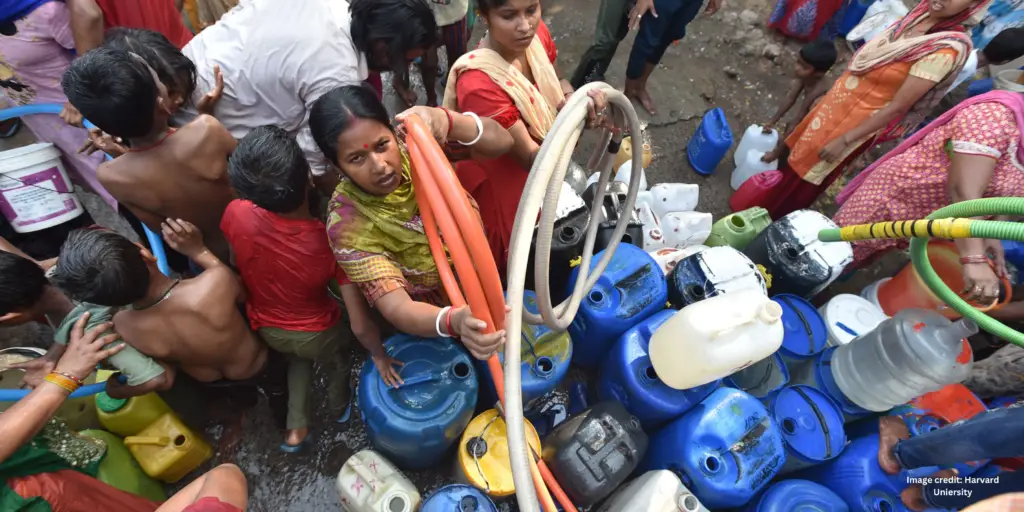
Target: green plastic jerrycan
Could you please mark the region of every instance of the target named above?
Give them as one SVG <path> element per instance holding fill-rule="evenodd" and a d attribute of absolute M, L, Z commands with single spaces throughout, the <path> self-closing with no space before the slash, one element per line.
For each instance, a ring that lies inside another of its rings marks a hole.
<path fill-rule="evenodd" d="M 766 209 L 759 207 L 753 207 L 748 209 L 725 216 L 714 223 L 709 237 L 704 244 L 708 246 L 723 246 L 727 245 L 741 251 L 763 230 L 773 222 Z"/>
<path fill-rule="evenodd" d="M 131 454 L 121 438 L 114 434 L 101 430 L 83 430 L 80 435 L 102 440 L 107 444 L 106 454 L 102 460 L 98 469 L 97 479 L 114 487 L 156 502 L 164 502 L 167 498 L 162 484 L 146 475 Z"/>

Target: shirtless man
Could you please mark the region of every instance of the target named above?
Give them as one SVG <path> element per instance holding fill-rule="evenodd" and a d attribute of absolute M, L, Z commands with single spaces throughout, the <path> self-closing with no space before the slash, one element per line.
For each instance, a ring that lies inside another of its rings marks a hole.
<path fill-rule="evenodd" d="M 194 236 L 168 237 L 168 243 L 206 269 L 198 277 L 190 279 L 170 279 L 158 270 L 156 260 L 149 251 L 114 232 L 106 230 L 78 230 L 71 233 L 62 248 L 53 280 L 63 291 L 76 300 L 112 307 L 125 306 L 113 318 L 115 328 L 125 341 L 150 357 L 177 364 L 181 370 L 200 382 L 210 383 L 221 380 L 246 380 L 261 376 L 267 366 L 268 350 L 249 329 L 237 306 L 244 298 L 244 292 L 235 274 L 204 246 L 198 231 L 189 222 L 168 220 L 172 224 L 194 232 Z"/>
<path fill-rule="evenodd" d="M 204 114 L 177 130 L 170 128 L 168 122 L 174 107 L 164 86 L 153 69 L 139 56 L 117 48 L 102 46 L 75 60 L 62 79 L 62 87 L 72 105 L 104 132 L 127 141 L 131 149 L 127 154 L 101 165 L 96 172 L 101 184 L 153 232 L 159 232 L 164 218 L 184 219 L 198 226 L 206 236 L 206 245 L 220 261 L 229 261 L 229 248 L 219 227 L 221 217 L 232 196 L 226 173 L 227 159 L 237 142 L 215 118 Z"/>

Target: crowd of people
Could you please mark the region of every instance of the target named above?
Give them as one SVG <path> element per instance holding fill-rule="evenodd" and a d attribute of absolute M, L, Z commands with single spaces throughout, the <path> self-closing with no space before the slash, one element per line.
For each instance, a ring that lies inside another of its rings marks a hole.
<path fill-rule="evenodd" d="M 184 0 L 65 0 L 0 0 L 0 86 L 8 104 L 64 103 L 62 114 L 23 119 L 39 139 L 56 144 L 76 178 L 122 214 L 140 233 L 143 226 L 164 237 L 172 274 L 161 273 L 151 249 L 105 227 L 91 226 L 69 232 L 55 260 L 37 261 L 0 238 L 0 326 L 43 319 L 55 327 L 55 342 L 42 358 L 22 365 L 34 392 L 0 417 L 6 431 L 0 461 L 18 460 L 19 450 L 45 450 L 36 441 L 55 410 L 101 360 L 118 371 L 106 384 L 114 399 L 167 391 L 185 382 L 212 394 L 264 390 L 284 434 L 280 449 L 290 454 L 308 447 L 314 360 L 328 374 L 327 401 L 332 418 L 344 424 L 351 416 L 351 338 L 364 348 L 388 385 L 401 385 L 400 362 L 387 355 L 381 340 L 394 331 L 427 337 L 457 337 L 476 358 L 486 359 L 505 342 L 505 331 L 489 332 L 467 307 L 451 307 L 425 235 L 401 127 L 407 116 L 418 115 L 454 163 L 455 172 L 479 218 L 503 278 L 515 215 L 534 158 L 565 101 L 588 81 L 603 80 L 620 41 L 637 30 L 625 71 L 624 92 L 652 115 L 657 110 L 646 83 L 671 44 L 685 37 L 687 26 L 702 11 L 714 15 L 722 0 L 601 0 L 594 41 L 568 79 L 558 70 L 558 51 L 536 0 L 318 0 Z M 799 52 L 792 87 L 765 128 L 774 128 L 797 106 L 785 138 L 764 160 L 779 160 L 783 178 L 762 202 L 774 219 L 808 206 L 867 149 L 880 141 L 906 139 L 847 185 L 836 220 L 841 225 L 923 217 L 939 206 L 978 197 L 1024 195 L 1024 93 L 999 91 L 966 100 L 926 125 L 924 121 L 941 98 L 980 68 L 1024 55 L 1024 28 L 1008 28 L 977 51 L 963 24 L 986 9 L 985 0 L 924 0 L 900 21 L 860 48 L 833 82 L 829 75 L 839 56 L 834 42 L 819 35 L 843 2 L 821 3 L 814 17 L 796 17 L 788 0 L 781 0 L 771 23 L 784 32 L 809 41 Z M 182 510 L 206 499 L 245 509 L 244 478 L 235 467 L 215 468 L 158 509 Z M 993 241 L 958 241 L 971 295 L 988 299 L 998 294 L 998 277 L 984 257 Z M 392 119 L 382 102 L 382 73 L 391 73 L 396 92 L 409 109 Z M 856 265 L 864 265 L 899 242 L 875 241 L 855 245 Z M 603 93 L 591 92 L 587 126 L 602 126 L 608 107 Z M 426 106 L 417 106 L 407 70 L 418 62 L 424 82 Z M 0 499 L 56 499 L 9 482 Z M 474 49 L 468 48 L 472 19 L 487 29 Z M 158 504 L 134 501 L 122 510 L 155 510 Z M 55 463 L 39 470 L 51 473 L 80 468 Z M 442 74 L 437 51 L 445 46 L 448 68 Z M 438 75 L 445 94 L 437 100 Z"/>

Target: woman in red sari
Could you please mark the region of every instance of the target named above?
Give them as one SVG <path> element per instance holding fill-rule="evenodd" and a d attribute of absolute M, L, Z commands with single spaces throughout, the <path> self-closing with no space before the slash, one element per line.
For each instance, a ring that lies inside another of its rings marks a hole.
<path fill-rule="evenodd" d="M 456 166 L 456 173 L 462 185 L 477 201 L 490 247 L 503 278 L 505 274 L 510 237 L 517 209 L 532 162 L 565 99 L 574 92 L 567 80 L 559 78 L 555 65 L 557 51 L 548 29 L 541 19 L 540 0 L 478 0 L 478 9 L 489 30 L 477 49 L 463 56 L 450 68 L 449 83 L 456 85 L 447 88 L 443 103 L 446 108 L 492 118 L 511 133 L 515 142 L 510 152 L 496 159 L 459 161 Z M 590 126 L 603 119 L 606 106 L 604 94 L 591 93 L 594 102 L 589 116 Z"/>

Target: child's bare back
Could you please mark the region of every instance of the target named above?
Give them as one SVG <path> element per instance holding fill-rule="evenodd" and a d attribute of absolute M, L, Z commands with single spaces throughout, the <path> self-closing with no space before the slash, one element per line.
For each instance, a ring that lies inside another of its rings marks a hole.
<path fill-rule="evenodd" d="M 237 279 L 226 266 L 221 265 L 205 271 L 197 277 L 180 281 L 163 300 L 145 309 L 126 308 L 114 316 L 114 323 L 119 333 L 141 352 L 160 359 L 178 363 L 181 369 L 199 381 L 210 382 L 222 379 L 233 380 L 249 379 L 261 373 L 267 361 L 267 349 L 249 328 L 236 306 L 243 292 Z"/>
<path fill-rule="evenodd" d="M 193 223 L 203 231 L 209 249 L 223 261 L 228 261 L 228 247 L 219 227 L 221 215 L 233 196 L 226 176 L 227 159 L 237 143 L 216 119 L 207 115 L 202 115 L 173 133 L 169 132 L 161 142 L 149 148 L 134 148 L 128 153 L 99 167 L 97 174 L 101 183 L 116 199 L 130 210 L 152 231 L 159 232 L 161 222 L 167 218 L 181 218 Z"/>

